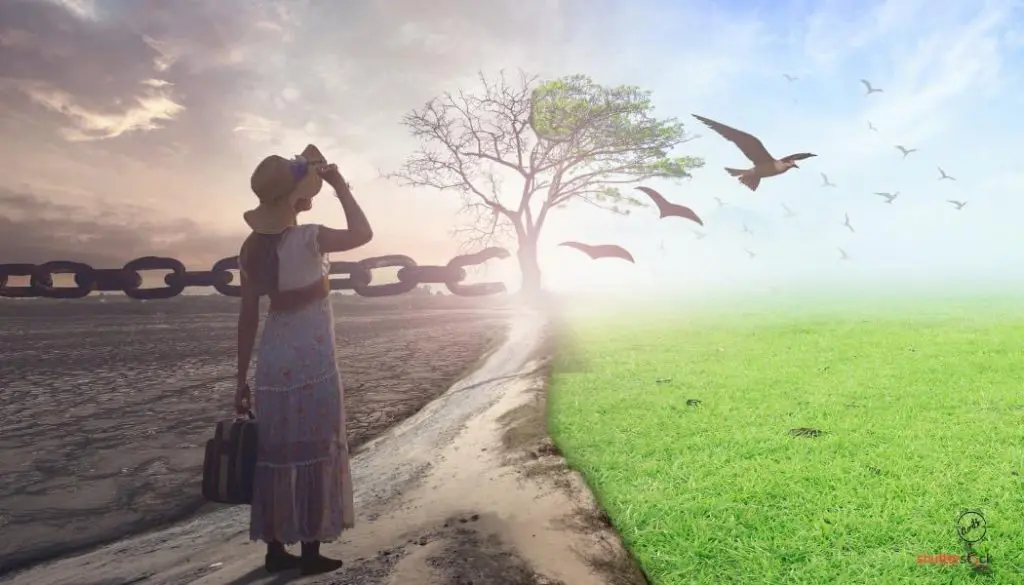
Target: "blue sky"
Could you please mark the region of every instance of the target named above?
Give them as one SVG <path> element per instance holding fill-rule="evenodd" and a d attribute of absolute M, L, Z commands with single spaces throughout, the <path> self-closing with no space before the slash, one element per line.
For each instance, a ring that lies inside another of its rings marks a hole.
<path fill-rule="evenodd" d="M 640 272 L 648 286 L 702 290 L 814 287 L 827 289 L 950 288 L 1004 289 L 1021 284 L 1023 255 L 1018 228 L 1024 172 L 1016 145 L 1021 135 L 1020 19 L 1012 3 L 950 2 L 936 8 L 933 3 L 893 2 L 885 3 L 814 3 L 817 8 L 794 5 L 772 13 L 763 6 L 734 3 L 713 10 L 668 8 L 654 4 L 619 13 L 605 8 L 593 11 L 611 38 L 613 22 L 624 31 L 613 36 L 623 52 L 610 60 L 606 76 L 651 88 L 661 111 L 682 117 L 695 112 L 753 133 L 777 156 L 808 150 L 819 154 L 786 175 L 766 180 L 754 194 L 723 173 L 722 166 L 743 166 L 745 159 L 734 146 L 697 124 L 691 129 L 702 137 L 681 148 L 706 159 L 706 166 L 681 185 L 657 185 L 668 198 L 691 205 L 706 220 L 708 237 L 698 242 L 684 221 L 639 221 L 644 211 L 625 219 L 593 217 L 587 228 L 589 240 L 619 240 L 637 256 L 638 267 L 618 266 L 601 270 L 605 285 L 627 290 Z M 865 97 L 860 78 L 867 78 L 885 91 Z M 891 206 L 873 192 L 901 192 Z M 575 216 L 559 230 L 583 231 Z M 895 144 L 919 149 L 904 160 Z M 938 165 L 958 180 L 939 182 Z M 827 173 L 836 188 L 822 188 L 820 173 Z M 798 213 L 797 218 L 784 219 L 782 202 Z M 946 199 L 969 202 L 959 213 Z M 856 234 L 841 225 L 848 213 Z M 852 257 L 841 263 L 839 246 Z M 795 83 L 784 80 L 783 73 L 799 77 Z M 744 248 L 759 254 L 752 262 Z M 714 196 L 730 204 L 720 209 Z M 754 235 L 742 233 L 745 222 Z M 559 261 L 569 263 L 569 251 Z"/>
<path fill-rule="evenodd" d="M 1024 172 L 1016 145 L 1021 135 L 1023 30 L 1017 1 L 742 3 L 521 0 L 510 2 L 379 0 L 344 4 L 226 0 L 221 3 L 95 0 L 13 0 L 0 7 L 0 131 L 15 139 L 0 145 L 8 170 L 0 181 L 0 239 L 12 260 L 39 261 L 67 255 L 110 266 L 143 254 L 173 254 L 200 268 L 235 251 L 245 231 L 239 215 L 254 203 L 246 183 L 256 161 L 269 152 L 292 154 L 312 140 L 340 164 L 377 227 L 374 244 L 343 259 L 414 250 L 421 263 L 444 261 L 456 251 L 450 233 L 458 201 L 450 195 L 399 187 L 378 177 L 378 170 L 394 169 L 416 144 L 398 123 L 401 115 L 445 90 L 474 89 L 475 72 L 523 69 L 549 77 L 582 72 L 605 84 L 633 84 L 651 90 L 660 115 L 681 118 L 698 137 L 679 152 L 704 157 L 707 165 L 681 184 L 651 183 L 670 199 L 692 206 L 706 221 L 708 237 L 697 242 L 690 223 L 658 219 L 653 208 L 623 218 L 592 212 L 583 205 L 554 215 L 542 243 L 546 280 L 553 290 L 599 290 L 609 294 L 752 291 L 776 288 L 841 290 L 957 287 L 1010 290 L 1024 282 L 1018 231 Z M 774 155 L 810 150 L 819 156 L 750 192 L 722 170 L 747 162 L 736 148 L 688 116 L 696 112 L 759 136 Z M 638 263 L 595 262 L 555 245 L 564 239 L 621 244 L 632 251 Z M 340 224 L 341 214 L 325 197 L 305 220 Z M 867 78 L 885 91 L 865 97 L 860 78 Z M 875 191 L 900 191 L 890 206 Z M 904 161 L 895 144 L 919 149 Z M 938 165 L 958 180 L 939 183 Z M 838 187 L 822 189 L 820 173 L 826 173 Z M 515 281 L 513 265 L 494 270 Z M 946 199 L 968 201 L 958 213 Z M 841 226 L 847 212 L 857 233 Z M 782 202 L 799 214 L 784 219 Z M 852 257 L 841 263 L 838 246 Z"/>

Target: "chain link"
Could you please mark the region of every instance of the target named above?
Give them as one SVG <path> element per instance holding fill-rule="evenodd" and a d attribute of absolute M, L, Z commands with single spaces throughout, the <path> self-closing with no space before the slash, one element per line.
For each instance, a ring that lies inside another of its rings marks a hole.
<path fill-rule="evenodd" d="M 74 299 L 86 297 L 93 292 L 122 292 L 132 298 L 140 300 L 166 299 L 178 296 L 190 287 L 211 287 L 224 296 L 241 297 L 241 290 L 232 271 L 239 268 L 238 256 L 221 259 L 208 271 L 188 271 L 182 262 L 174 258 L 147 256 L 128 261 L 122 268 L 98 269 L 81 262 L 57 260 L 37 265 L 24 263 L 0 264 L 0 297 L 15 298 L 37 297 L 59 299 Z M 480 296 L 506 293 L 505 283 L 497 282 L 462 284 L 467 276 L 466 267 L 484 264 L 491 260 L 508 258 L 511 254 L 503 248 L 491 247 L 472 254 L 456 256 L 445 265 L 419 265 L 411 257 L 403 255 L 388 255 L 369 258 L 355 262 L 348 261 L 330 262 L 330 276 L 345 276 L 330 279 L 331 291 L 351 290 L 363 297 L 394 296 L 410 292 L 422 284 L 443 284 L 452 294 L 460 296 Z M 399 268 L 396 283 L 373 284 L 373 271 L 381 268 Z M 142 271 L 164 271 L 163 287 L 143 288 Z M 54 276 L 58 274 L 72 274 L 74 286 L 54 286 Z M 29 285 L 15 286 L 10 284 L 12 277 L 28 277 Z"/>

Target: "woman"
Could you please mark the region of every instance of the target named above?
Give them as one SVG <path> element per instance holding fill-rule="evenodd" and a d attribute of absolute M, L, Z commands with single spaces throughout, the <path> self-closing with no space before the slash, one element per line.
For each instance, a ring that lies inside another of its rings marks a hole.
<path fill-rule="evenodd" d="M 268 543 L 264 566 L 272 573 L 299 567 L 305 575 L 329 572 L 340 568 L 343 562 L 320 555 L 320 542 L 336 539 L 344 529 L 354 526 L 353 498 L 346 433 L 343 388 L 335 358 L 335 337 L 329 291 L 327 254 L 361 247 L 372 239 L 372 231 L 365 216 L 335 165 L 328 165 L 316 147 L 310 144 L 302 154 L 290 160 L 274 155 L 263 160 L 252 175 L 251 186 L 261 202 L 243 216 L 253 232 L 243 243 L 240 255 L 242 297 L 238 325 L 238 362 L 235 407 L 240 415 L 249 411 L 252 399 L 258 407 L 258 451 L 251 510 L 250 538 Z M 334 188 L 347 219 L 348 229 L 341 230 L 313 224 L 297 225 L 297 214 L 309 210 L 324 181 Z M 253 397 L 246 380 L 259 322 L 259 301 L 263 295 L 269 296 L 270 306 L 258 352 Z M 301 557 L 288 553 L 284 545 L 301 542 Z"/>

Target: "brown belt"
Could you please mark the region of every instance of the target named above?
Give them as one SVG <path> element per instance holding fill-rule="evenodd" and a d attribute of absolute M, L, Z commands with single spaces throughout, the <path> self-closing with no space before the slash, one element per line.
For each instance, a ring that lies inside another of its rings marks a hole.
<path fill-rule="evenodd" d="M 270 312 L 280 312 L 291 311 L 302 308 L 316 301 L 322 300 L 328 296 L 330 291 L 330 285 L 327 275 L 307 286 L 301 288 L 270 293 Z"/>

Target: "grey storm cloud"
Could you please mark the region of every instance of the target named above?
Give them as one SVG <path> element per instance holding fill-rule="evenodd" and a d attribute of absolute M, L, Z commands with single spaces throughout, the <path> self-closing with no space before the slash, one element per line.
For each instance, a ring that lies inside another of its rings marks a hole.
<path fill-rule="evenodd" d="M 429 6 L 414 0 L 339 2 L 239 0 L 0 0 L 0 127 L 5 139 L 0 148 L 12 171 L 0 179 L 0 249 L 4 261 L 36 262 L 65 258 L 114 267 L 140 255 L 173 255 L 200 267 L 237 252 L 239 234 L 217 235 L 210 226 L 244 228 L 230 207 L 248 204 L 248 169 L 271 149 L 286 154 L 312 140 L 329 152 L 357 153 L 367 168 L 400 156 L 415 146 L 399 123 L 402 115 L 444 91 L 475 83 L 478 69 L 493 75 L 496 64 L 527 67 L 557 59 L 557 48 L 565 38 L 566 4 L 558 0 L 482 3 L 469 0 L 446 0 Z M 130 201 L 144 201 L 153 208 L 133 208 Z"/>
<path fill-rule="evenodd" d="M 56 1 L 10 0 L 0 3 L 0 94 L 4 108 L 28 112 L 59 127 L 62 138 L 76 142 L 124 136 L 132 140 L 91 146 L 144 155 L 157 151 L 157 145 L 173 144 L 204 154 L 233 151 L 233 131 L 241 114 L 255 115 L 296 130 L 319 124 L 330 126 L 341 139 L 376 133 L 383 123 L 395 127 L 401 114 L 436 94 L 454 78 L 469 74 L 513 45 L 537 52 L 559 37 L 558 3 L 547 0 L 495 4 L 456 0 L 429 9 L 414 1 L 348 3 L 225 1 L 94 0 L 97 18 L 83 18 Z M 145 134 L 160 129 L 156 141 Z"/>
<path fill-rule="evenodd" d="M 44 85 L 72 94 L 83 106 L 102 108 L 113 106 L 118 96 L 129 96 L 139 92 L 143 80 L 157 76 L 152 63 L 159 54 L 136 32 L 117 24 L 84 22 L 56 3 L 15 0 L 0 4 L 1 37 L 0 46 L 0 77 L 26 84 Z"/>
<path fill-rule="evenodd" d="M 123 206 L 115 210 L 89 208 L 50 201 L 28 192 L 0 188 L 0 248 L 4 262 L 40 263 L 52 260 L 70 260 L 88 263 L 96 267 L 115 268 L 136 257 L 149 255 L 177 257 L 190 268 L 207 269 L 218 259 L 236 254 L 241 242 L 240 236 L 213 234 L 189 220 L 173 219 L 161 222 L 151 219 L 160 215 L 143 208 Z"/>
<path fill-rule="evenodd" d="M 251 11 L 233 15 L 228 11 L 217 12 L 198 3 L 175 3 L 176 11 L 161 7 L 165 4 L 146 0 L 123 4 L 128 8 L 94 20 L 79 17 L 56 2 L 13 0 L 0 4 L 0 87 L 3 109 L 50 122 L 66 141 L 77 142 L 123 137 L 134 138 L 153 130 L 162 130 L 158 141 L 143 138 L 135 143 L 121 141 L 96 147 L 143 156 L 150 154 L 157 145 L 177 144 L 199 149 L 221 147 L 232 138 L 226 118 L 231 112 L 231 100 L 243 94 L 252 70 L 241 57 L 241 46 L 253 40 L 251 24 L 258 16 Z"/>

